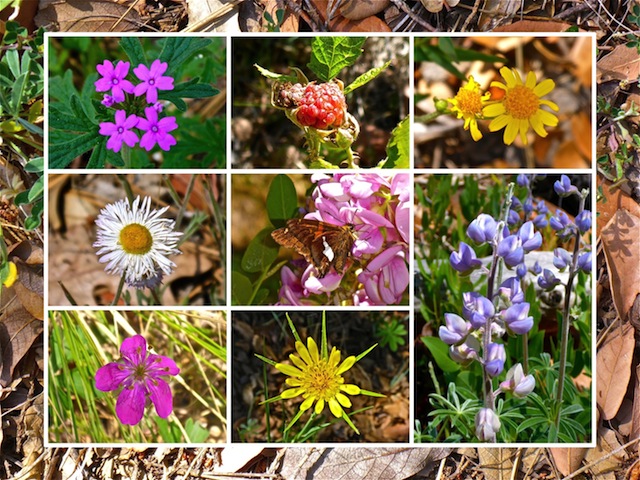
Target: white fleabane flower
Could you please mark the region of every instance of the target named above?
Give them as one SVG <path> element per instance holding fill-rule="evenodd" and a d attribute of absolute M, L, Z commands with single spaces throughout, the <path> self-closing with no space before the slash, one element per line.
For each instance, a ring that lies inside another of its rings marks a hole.
<path fill-rule="evenodd" d="M 164 275 L 169 275 L 176 266 L 167 256 L 181 253 L 176 247 L 182 232 L 174 232 L 175 220 L 160 217 L 170 207 L 165 207 L 159 210 L 150 210 L 151 197 L 144 197 L 141 204 L 139 195 L 131 206 L 127 200 L 121 200 L 102 209 L 96 220 L 97 234 L 94 248 L 99 248 L 97 254 L 101 263 L 107 263 L 105 270 L 109 274 L 124 275 L 127 285 L 137 288 L 151 287 L 159 284 Z"/>

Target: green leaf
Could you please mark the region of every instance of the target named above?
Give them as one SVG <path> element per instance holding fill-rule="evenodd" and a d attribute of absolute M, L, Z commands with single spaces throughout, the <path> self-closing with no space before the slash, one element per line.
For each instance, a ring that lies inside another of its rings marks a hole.
<path fill-rule="evenodd" d="M 75 158 L 81 155 L 85 152 L 93 148 L 98 144 L 100 137 L 96 132 L 89 132 L 82 135 L 73 136 L 70 141 L 54 144 L 50 144 L 49 153 L 49 167 L 53 169 L 64 168 L 70 164 Z"/>
<path fill-rule="evenodd" d="M 28 190 L 21 192 L 15 196 L 14 202 L 16 205 L 20 205 L 29 203 L 28 199 L 29 191 Z"/>
<path fill-rule="evenodd" d="M 39 172 L 43 172 L 45 167 L 44 164 L 44 157 L 35 157 L 25 164 L 24 169 L 28 172 L 38 173 Z"/>
<path fill-rule="evenodd" d="M 233 271 L 232 278 L 232 297 L 234 305 L 248 305 L 250 300 L 253 287 L 250 280 L 245 276 L 237 271 Z"/>
<path fill-rule="evenodd" d="M 211 43 L 211 39 L 194 37 L 168 37 L 165 41 L 163 49 L 159 57 L 161 61 L 169 63 L 166 75 L 170 76 L 174 75 L 185 61 L 198 51 L 206 47 Z"/>
<path fill-rule="evenodd" d="M 341 70 L 346 67 L 354 64 L 362 52 L 362 46 L 366 39 L 362 37 L 351 37 L 328 36 L 324 37 L 315 37 L 312 43 L 312 54 L 310 63 L 307 65 L 316 75 L 322 81 L 327 82 L 336 77 Z"/>
<path fill-rule="evenodd" d="M 409 117 L 407 116 L 396 126 L 392 132 L 386 149 L 387 153 L 387 158 L 381 166 L 384 168 L 409 168 L 410 162 L 410 128 Z"/>
<path fill-rule="evenodd" d="M 198 78 L 194 78 L 187 82 L 183 82 L 175 86 L 174 90 L 159 92 L 159 99 L 170 101 L 181 111 L 186 111 L 187 107 L 186 103 L 181 98 L 201 98 L 215 96 L 219 91 L 208 84 L 200 83 Z"/>
<path fill-rule="evenodd" d="M 18 51 L 14 49 L 10 49 L 12 50 L 7 50 L 2 60 L 3 62 L 7 64 L 14 78 L 17 78 L 20 74 L 20 64 Z"/>
<path fill-rule="evenodd" d="M 452 360 L 449 355 L 449 347 L 440 338 L 434 337 L 421 337 L 422 341 L 431 353 L 436 363 L 441 370 L 445 372 L 456 372 L 460 370 L 460 365 Z"/>
<path fill-rule="evenodd" d="M 34 183 L 29 191 L 28 198 L 29 204 L 35 200 L 39 197 L 41 197 L 44 189 L 44 176 L 40 176 Z"/>
<path fill-rule="evenodd" d="M 458 60 L 457 53 L 455 47 L 451 38 L 447 37 L 440 37 L 438 40 L 438 44 L 440 48 L 444 55 L 451 59 L 452 62 L 457 62 Z"/>
<path fill-rule="evenodd" d="M 278 254 L 279 248 L 275 241 L 271 237 L 272 228 L 265 228 L 258 233 L 250 242 L 241 260 L 241 265 L 244 271 L 252 273 L 261 272 L 265 271 L 275 260 Z"/>
<path fill-rule="evenodd" d="M 147 59 L 141 43 L 138 37 L 124 37 L 119 42 L 120 46 L 123 50 L 130 60 L 133 68 L 137 67 L 140 64 L 147 64 Z"/>
<path fill-rule="evenodd" d="M 294 184 L 288 176 L 283 174 L 280 174 L 275 177 L 270 186 L 267 196 L 266 205 L 269 218 L 273 225 L 279 227 L 284 226 L 286 221 L 294 216 L 298 208 L 297 195 Z"/>
<path fill-rule="evenodd" d="M 381 73 L 389 67 L 391 61 L 389 61 L 382 66 L 371 69 L 358 77 L 349 85 L 343 90 L 345 95 L 362 86 L 369 82 L 375 78 Z"/>
<path fill-rule="evenodd" d="M 50 128 L 78 132 L 87 132 L 94 128 L 93 124 L 83 115 L 82 117 L 68 113 L 68 107 L 63 107 L 62 103 L 57 102 L 49 106 L 49 116 L 48 114 Z"/>
<path fill-rule="evenodd" d="M 23 103 L 23 96 L 28 75 L 28 72 L 23 74 L 19 75 L 14 84 L 12 91 L 10 103 L 10 112 L 12 115 L 17 117 L 21 112 L 21 108 Z"/>
<path fill-rule="evenodd" d="M 39 227 L 42 223 L 43 201 L 42 200 L 35 202 L 32 206 L 31 215 L 26 219 L 24 224 L 26 230 L 33 230 Z"/>

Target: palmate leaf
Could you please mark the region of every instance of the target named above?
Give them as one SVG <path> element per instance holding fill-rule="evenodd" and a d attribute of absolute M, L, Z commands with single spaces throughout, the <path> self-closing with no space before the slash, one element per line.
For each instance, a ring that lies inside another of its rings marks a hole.
<path fill-rule="evenodd" d="M 307 66 L 314 72 L 321 81 L 327 82 L 335 78 L 342 69 L 354 64 L 362 52 L 362 46 L 366 39 L 362 37 L 345 37 L 315 37 L 312 43 L 312 53 L 311 60 Z"/>
<path fill-rule="evenodd" d="M 201 98 L 215 96 L 220 90 L 213 88 L 210 84 L 199 83 L 199 78 L 196 77 L 188 81 L 177 84 L 173 90 L 163 91 L 159 92 L 159 99 L 170 101 L 181 111 L 186 111 L 187 107 L 186 103 L 181 98 Z"/>

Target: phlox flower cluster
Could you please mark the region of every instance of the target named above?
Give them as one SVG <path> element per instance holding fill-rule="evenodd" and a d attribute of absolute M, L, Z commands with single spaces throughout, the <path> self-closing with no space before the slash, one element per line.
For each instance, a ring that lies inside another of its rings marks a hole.
<path fill-rule="evenodd" d="M 523 335 L 530 331 L 534 323 L 533 317 L 529 314 L 530 304 L 526 302 L 523 287 L 523 279 L 526 269 L 524 262 L 525 254 L 542 246 L 542 237 L 531 221 L 526 222 L 512 233 L 503 221 L 495 219 L 487 214 L 480 214 L 469 226 L 466 232 L 471 244 L 461 242 L 459 251 L 451 253 L 450 265 L 462 275 L 468 275 L 477 268 L 487 276 L 487 294 L 473 291 L 463 293 L 462 316 L 452 313 L 445 313 L 445 324 L 439 328 L 439 337 L 450 346 L 450 357 L 463 365 L 477 360 L 483 367 L 485 379 L 492 385 L 491 379 L 497 377 L 505 370 L 506 354 L 503 338 L 506 333 L 510 336 Z M 494 441 L 501 422 L 495 412 L 495 397 L 500 393 L 509 392 L 517 397 L 524 397 L 534 390 L 535 381 L 532 375 L 524 375 L 522 365 L 517 363 L 508 371 L 506 380 L 501 383 L 496 391 L 485 391 L 485 407 L 479 411 L 476 417 L 476 436 L 483 441 Z M 476 255 L 474 245 L 490 245 L 493 253 L 488 269 Z M 497 264 L 502 261 L 511 275 L 494 287 L 497 277 Z"/>
<path fill-rule="evenodd" d="M 175 117 L 159 117 L 164 107 L 158 100 L 158 91 L 174 90 L 174 78 L 164 75 L 168 67 L 168 63 L 155 59 L 149 68 L 143 63 L 132 69 L 139 82 L 136 86 L 128 79 L 130 62 L 118 61 L 115 65 L 108 59 L 95 67 L 101 76 L 94 84 L 97 92 L 111 92 L 104 95 L 102 103 L 105 107 L 114 109 L 114 122 L 101 122 L 99 131 L 101 135 L 108 136 L 107 148 L 117 153 L 121 150 L 123 143 L 132 148 L 138 143 L 149 152 L 156 144 L 163 150 L 167 151 L 177 142 L 170 132 L 178 128 Z"/>
<path fill-rule="evenodd" d="M 547 137 L 546 126 L 555 127 L 558 123 L 558 118 L 552 113 L 542 108 L 544 106 L 556 112 L 560 109 L 554 102 L 542 98 L 555 88 L 555 83 L 550 79 L 546 79 L 538 83 L 534 73 L 529 71 L 524 82 L 518 70 L 502 66 L 500 73 L 505 82 L 491 81 L 491 87 L 501 92 L 498 98 L 493 98 L 489 92 L 482 92 L 479 85 L 475 80 L 473 76 L 469 76 L 468 81 L 458 92 L 454 97 L 446 101 L 451 104 L 450 113 L 454 114 L 460 119 L 464 119 L 464 129 L 469 130 L 474 141 L 480 140 L 483 136 L 478 127 L 478 120 L 490 118 L 489 131 L 494 132 L 504 129 L 503 140 L 506 145 L 511 145 L 518 136 L 524 145 L 528 144 L 527 133 L 531 127 L 540 137 Z"/>
<path fill-rule="evenodd" d="M 356 305 L 384 305 L 397 304 L 401 302 L 409 284 L 408 253 L 411 208 L 410 199 L 410 176 L 403 173 L 387 177 L 377 174 L 315 174 L 310 178 L 316 186 L 311 196 L 312 208 L 305 218 L 341 225 L 354 224 L 356 240 L 350 253 L 352 264 L 358 268 L 347 268 L 343 275 L 332 269 L 321 279 L 314 265 L 301 260 L 291 268 L 285 266 L 281 271 L 282 288 L 279 293 L 279 304 L 300 305 L 350 303 Z"/>

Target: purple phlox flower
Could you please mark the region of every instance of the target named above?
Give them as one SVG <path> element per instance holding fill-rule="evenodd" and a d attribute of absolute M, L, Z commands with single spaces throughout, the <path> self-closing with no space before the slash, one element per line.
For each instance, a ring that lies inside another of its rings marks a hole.
<path fill-rule="evenodd" d="M 525 277 L 528 271 L 525 263 L 524 262 L 520 264 L 515 268 L 515 270 L 516 276 L 521 279 Z"/>
<path fill-rule="evenodd" d="M 167 151 L 177 143 L 174 137 L 168 133 L 178 128 L 175 117 L 165 117 L 158 120 L 158 112 L 152 107 L 146 107 L 145 112 L 146 118 L 140 118 L 137 127 L 145 132 L 140 141 L 140 146 L 150 151 L 157 142 L 162 150 Z"/>
<path fill-rule="evenodd" d="M 506 354 L 505 349 L 503 344 L 494 343 L 490 343 L 488 349 L 486 362 L 484 366 L 485 370 L 489 376 L 494 377 L 498 375 L 502 372 L 504 368 L 504 364 L 506 360 Z"/>
<path fill-rule="evenodd" d="M 516 398 L 524 398 L 534 390 L 535 386 L 535 379 L 531 374 L 525 376 L 521 363 L 517 363 L 509 369 L 506 376 L 506 380 L 500 383 L 500 389 L 505 392 L 512 392 Z"/>
<path fill-rule="evenodd" d="M 563 248 L 555 248 L 554 251 L 553 263 L 555 267 L 562 271 L 568 267 L 572 262 L 572 254 Z"/>
<path fill-rule="evenodd" d="M 112 150 L 116 153 L 120 151 L 123 142 L 131 148 L 138 142 L 138 136 L 130 130 L 137 126 L 140 120 L 136 115 L 131 115 L 127 116 L 125 110 L 117 110 L 115 114 L 115 123 L 109 122 L 104 122 L 100 123 L 99 134 L 110 137 L 106 144 L 107 148 Z"/>
<path fill-rule="evenodd" d="M 463 302 L 462 313 L 465 319 L 469 321 L 474 329 L 479 329 L 485 326 L 487 319 L 493 317 L 495 313 L 495 308 L 493 304 L 490 300 L 476 292 L 465 292 L 463 295 Z"/>
<path fill-rule="evenodd" d="M 467 230 L 467 236 L 477 243 L 480 244 L 493 241 L 496 233 L 497 223 L 489 214 L 481 214 L 471 222 Z"/>
<path fill-rule="evenodd" d="M 471 324 L 456 314 L 450 313 L 445 313 L 445 320 L 446 326 L 439 326 L 439 336 L 442 341 L 449 345 L 460 344 L 466 339 L 471 329 Z"/>
<path fill-rule="evenodd" d="M 514 267 L 523 262 L 524 258 L 524 250 L 522 246 L 522 242 L 518 235 L 509 235 L 498 243 L 497 254 L 504 259 L 505 264 L 510 267 Z"/>
<path fill-rule="evenodd" d="M 522 303 L 515 304 L 500 313 L 507 329 L 510 333 L 522 335 L 530 331 L 533 325 L 533 317 L 528 315 L 530 307 L 529 303 L 525 302 L 520 302 Z"/>
<path fill-rule="evenodd" d="M 108 108 L 112 106 L 115 102 L 112 96 L 107 94 L 106 93 L 103 97 L 103 99 L 101 102 L 104 106 Z"/>
<path fill-rule="evenodd" d="M 554 289 L 556 285 L 560 284 L 560 279 L 556 278 L 554 274 L 551 270 L 547 269 L 543 269 L 542 275 L 537 278 L 537 282 L 540 287 L 544 290 L 549 291 Z"/>
<path fill-rule="evenodd" d="M 586 273 L 591 273 L 592 269 L 592 256 L 591 251 L 586 251 L 588 252 L 581 253 L 578 258 L 577 266 Z"/>
<path fill-rule="evenodd" d="M 570 178 L 566 175 L 561 175 L 561 179 L 554 182 L 554 189 L 557 194 L 561 197 L 565 197 L 569 196 L 573 194 L 579 194 L 577 187 L 571 184 Z"/>
<path fill-rule="evenodd" d="M 153 108 L 159 113 L 163 112 L 164 106 L 162 103 L 163 102 L 156 102 L 153 104 Z"/>
<path fill-rule="evenodd" d="M 358 275 L 358 280 L 362 283 L 367 294 L 374 304 L 379 305 L 385 305 L 398 304 L 402 299 L 403 295 L 409 284 L 409 273 L 405 259 L 404 245 L 396 244 L 386 249 L 368 263 L 365 269 Z"/>
<path fill-rule="evenodd" d="M 150 69 L 143 64 L 139 65 L 133 69 L 134 74 L 143 82 L 136 86 L 133 92 L 135 96 L 140 96 L 146 92 L 146 101 L 151 104 L 157 102 L 158 98 L 158 90 L 173 90 L 173 86 L 174 78 L 167 76 L 163 76 L 168 67 L 167 63 L 157 59 L 152 62 Z"/>
<path fill-rule="evenodd" d="M 452 252 L 450 256 L 450 263 L 452 267 L 463 275 L 468 275 L 475 269 L 481 266 L 482 262 L 478 259 L 474 250 L 470 246 L 463 242 L 461 242 L 459 248 L 459 252 Z"/>
<path fill-rule="evenodd" d="M 505 304 L 508 305 L 524 302 L 525 297 L 521 285 L 520 279 L 516 277 L 511 277 L 502 282 L 498 290 L 498 294 Z"/>
<path fill-rule="evenodd" d="M 142 418 L 148 399 L 154 404 L 157 414 L 162 418 L 167 418 L 173 410 L 172 394 L 169 385 L 164 378 L 177 375 L 180 371 L 174 361 L 167 357 L 147 352 L 146 340 L 139 334 L 124 340 L 120 349 L 122 357 L 119 362 L 112 362 L 99 368 L 95 375 L 95 385 L 98 390 L 105 391 L 112 391 L 121 388 L 116 404 L 116 414 L 122 423 L 128 425 L 137 425 Z"/>
<path fill-rule="evenodd" d="M 115 68 L 110 60 L 105 60 L 103 63 L 96 66 L 97 71 L 102 77 L 94 83 L 97 92 L 105 92 L 111 90 L 113 102 L 117 103 L 124 101 L 125 97 L 124 93 L 134 93 L 134 87 L 132 83 L 124 78 L 128 75 L 130 65 L 129 62 L 118 61 Z"/>
<path fill-rule="evenodd" d="M 591 217 L 591 212 L 588 210 L 583 210 L 575 219 L 575 223 L 579 229 L 580 233 L 584 233 L 591 229 L 592 222 Z"/>
<path fill-rule="evenodd" d="M 530 183 L 531 180 L 529 175 L 523 174 L 518 174 L 516 180 L 517 185 L 521 187 L 529 187 Z"/>
<path fill-rule="evenodd" d="M 473 336 L 467 336 L 464 342 L 458 345 L 451 345 L 449 351 L 451 359 L 460 364 L 465 365 L 469 365 L 474 360 L 478 360 L 478 353 L 481 347 L 479 340 Z"/>
<path fill-rule="evenodd" d="M 501 423 L 498 416 L 493 410 L 486 408 L 481 408 L 476 415 L 475 422 L 476 429 L 475 430 L 476 435 L 479 440 L 485 442 L 495 442 L 497 433 L 500 429 Z"/>
<path fill-rule="evenodd" d="M 513 226 L 519 224 L 521 221 L 520 215 L 516 210 L 510 209 L 508 213 L 507 219 L 507 223 L 509 226 Z"/>
<path fill-rule="evenodd" d="M 542 237 L 540 233 L 535 231 L 534 225 L 532 221 L 527 221 L 521 226 L 519 230 L 518 235 L 522 243 L 522 247 L 527 253 L 533 250 L 540 248 L 542 244 Z"/>

